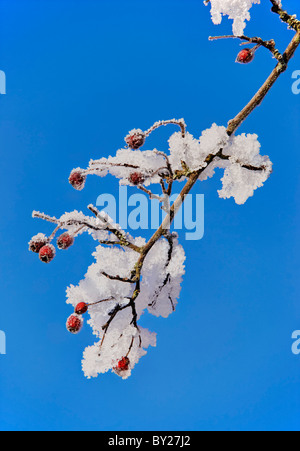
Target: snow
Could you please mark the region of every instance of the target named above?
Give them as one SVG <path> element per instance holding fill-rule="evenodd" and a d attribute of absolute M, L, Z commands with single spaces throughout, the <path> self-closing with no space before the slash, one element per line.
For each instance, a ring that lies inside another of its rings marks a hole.
<path fill-rule="evenodd" d="M 168 253 L 170 249 L 169 243 L 165 240 L 159 241 L 154 248 L 150 251 L 143 267 L 142 276 L 142 288 L 141 293 L 138 299 L 137 308 L 139 314 L 142 315 L 143 309 L 147 308 L 149 313 L 155 316 L 160 316 L 167 318 L 175 310 L 181 289 L 182 276 L 185 274 L 185 254 L 182 246 L 179 244 L 177 239 L 173 238 L 172 258 L 168 262 Z"/>
<path fill-rule="evenodd" d="M 226 127 L 219 127 L 214 123 L 211 128 L 203 132 L 201 137 L 197 141 L 191 134 L 187 132 L 185 137 L 183 138 L 180 132 L 173 134 L 169 140 L 170 154 L 170 161 L 173 171 L 182 170 L 182 166 L 181 161 L 184 161 L 190 170 L 197 170 L 207 166 L 205 159 L 210 154 L 214 155 L 227 143 L 229 138 L 226 132 Z"/>
<path fill-rule="evenodd" d="M 141 172 L 145 179 L 144 185 L 147 186 L 153 183 L 160 183 L 160 178 L 158 175 L 159 170 L 166 167 L 166 163 L 164 157 L 157 154 L 157 150 L 133 150 L 129 148 L 125 148 L 117 151 L 116 156 L 114 157 L 103 158 L 97 161 L 91 160 L 89 167 L 86 173 L 97 175 L 104 178 L 108 173 L 120 179 L 120 184 L 125 185 L 130 185 L 129 176 L 135 172 Z"/>
<path fill-rule="evenodd" d="M 124 379 L 128 377 L 138 360 L 147 353 L 146 349 L 150 346 L 156 346 L 156 334 L 140 327 L 136 328 L 132 323 L 133 314 L 130 301 L 136 286 L 133 284 L 107 278 L 103 273 L 124 278 L 129 278 L 132 270 L 137 261 L 139 254 L 129 249 L 107 248 L 99 245 L 94 253 L 95 261 L 90 267 L 84 279 L 76 286 L 70 286 L 67 290 L 67 302 L 75 306 L 80 302 L 91 304 L 89 308 L 90 319 L 88 323 L 99 340 L 85 350 L 82 364 L 85 375 L 90 378 L 114 369 L 118 361 L 128 354 L 130 361 L 130 369 L 120 374 Z M 183 249 L 174 237 L 172 257 L 168 262 L 169 243 L 165 238 L 158 241 L 149 253 L 146 259 L 142 277 L 141 290 L 136 300 L 137 322 L 145 309 L 156 316 L 167 317 L 175 308 L 180 291 L 185 258 Z M 108 328 L 102 343 L 100 339 L 104 337 L 103 327 L 110 319 L 114 311 L 121 307 Z M 162 286 L 168 274 L 168 280 L 166 286 Z"/>
<path fill-rule="evenodd" d="M 182 166 L 181 162 L 184 161 L 188 168 L 194 171 L 206 167 L 207 163 L 204 161 L 209 154 L 215 155 L 220 149 L 226 145 L 229 139 L 225 127 L 219 127 L 214 123 L 211 128 L 203 131 L 202 136 L 197 141 L 191 134 L 187 132 L 185 138 L 182 137 L 181 133 L 177 132 L 171 136 L 169 140 L 170 154 L 170 161 L 173 171 L 182 170 Z"/>
<path fill-rule="evenodd" d="M 30 251 L 30 247 L 32 243 L 33 242 L 40 243 L 44 243 L 47 242 L 47 238 L 48 239 L 45 234 L 41 233 L 38 233 L 38 234 L 32 237 L 28 244 L 29 245 L 29 249 Z"/>
<path fill-rule="evenodd" d="M 263 185 L 270 175 L 272 171 L 272 164 L 267 156 L 260 155 L 260 144 L 258 140 L 258 136 L 254 134 L 244 134 L 230 137 L 227 135 L 225 127 L 213 124 L 210 129 L 204 130 L 199 140 L 196 139 L 189 133 L 183 138 L 179 132 L 172 135 L 169 141 L 170 151 L 170 160 L 173 170 L 182 170 L 182 160 L 186 163 L 189 169 L 193 171 L 202 169 L 199 178 L 200 182 L 206 180 L 214 175 L 217 167 L 225 170 L 222 180 L 223 188 L 218 191 L 220 198 L 226 198 L 233 197 L 238 205 L 246 202 L 249 197 L 253 196 L 254 191 Z M 207 165 L 206 158 L 212 155 L 216 155 L 211 163 Z M 260 170 L 251 170 L 251 168 L 260 168 Z M 221 151 L 222 155 L 219 157 L 217 154 Z"/>
<path fill-rule="evenodd" d="M 222 15 L 228 15 L 229 19 L 233 19 L 233 34 L 237 36 L 243 35 L 246 24 L 246 20 L 250 21 L 250 15 L 249 11 L 254 4 L 260 4 L 260 0 L 210 0 L 211 10 L 212 19 L 214 24 L 220 24 L 222 20 Z"/>
<path fill-rule="evenodd" d="M 250 171 L 241 167 L 239 164 L 234 163 L 225 169 L 224 177 L 222 178 L 223 188 L 218 191 L 220 198 L 228 198 L 233 197 L 236 203 L 240 205 L 244 204 L 248 199 L 249 197 L 253 196 L 254 192 L 257 188 L 262 187 L 264 183 L 267 179 L 269 175 L 267 171 L 260 171 L 258 172 Z"/>
<path fill-rule="evenodd" d="M 237 204 L 243 204 L 252 196 L 257 188 L 262 187 L 264 183 L 269 177 L 272 171 L 272 164 L 268 157 L 260 155 L 260 144 L 258 140 L 258 136 L 254 134 L 242 135 L 232 137 L 227 146 L 223 151 L 224 155 L 229 156 L 229 160 L 230 164 L 226 167 L 222 180 L 223 188 L 218 191 L 220 198 L 226 198 L 233 197 Z M 248 169 L 242 166 L 253 167 L 261 167 L 264 169 L 256 171 Z"/>

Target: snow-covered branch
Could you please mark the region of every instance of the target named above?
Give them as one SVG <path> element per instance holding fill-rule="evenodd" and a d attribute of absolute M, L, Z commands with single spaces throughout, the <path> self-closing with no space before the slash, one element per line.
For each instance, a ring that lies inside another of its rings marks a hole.
<path fill-rule="evenodd" d="M 84 350 L 83 371 L 88 378 L 111 370 L 125 379 L 130 375 L 132 370 L 149 347 L 156 345 L 156 335 L 140 326 L 139 321 L 145 311 L 153 315 L 167 317 L 175 311 L 181 289 L 182 278 L 185 271 L 185 253 L 176 236 L 170 229 L 176 215 L 187 195 L 196 184 L 213 176 L 216 168 L 223 169 L 222 188 L 218 191 L 220 198 L 234 198 L 237 204 L 243 204 L 253 195 L 255 190 L 264 184 L 272 172 L 272 164 L 268 156 L 260 155 L 261 147 L 256 134 L 236 134 L 239 127 L 263 100 L 289 63 L 300 43 L 300 30 L 299 21 L 282 9 L 281 2 L 272 0 L 272 11 L 280 16 L 281 20 L 289 25 L 296 33 L 284 53 L 280 53 L 275 47 L 274 40 L 265 41 L 258 37 L 250 38 L 244 35 L 245 21 L 250 19 L 249 11 L 253 4 L 259 4 L 260 0 L 210 0 L 213 22 L 220 23 L 223 14 L 227 14 L 234 21 L 233 28 L 234 35 L 213 38 L 236 38 L 256 46 L 237 56 L 240 63 L 251 63 L 255 52 L 261 46 L 267 48 L 277 60 L 277 64 L 266 81 L 249 102 L 226 127 L 214 124 L 198 138 L 189 133 L 184 120 L 171 119 L 157 122 L 147 130 L 133 129 L 125 138 L 126 146 L 118 150 L 115 156 L 91 160 L 87 169 L 76 168 L 70 173 L 69 181 L 76 190 L 83 189 L 90 174 L 105 177 L 108 173 L 117 178 L 120 184 L 134 186 L 161 203 L 167 215 L 160 226 L 148 241 L 141 237 L 133 238 L 109 217 L 92 205 L 87 206 L 93 216 L 87 216 L 77 211 L 66 213 L 58 218 L 34 211 L 32 216 L 53 223 L 55 227 L 49 238 L 41 233 L 32 238 L 29 244 L 30 250 L 38 254 L 43 262 L 48 263 L 54 259 L 56 250 L 52 242 L 60 229 L 65 230 L 57 239 L 57 248 L 67 250 L 83 232 L 88 232 L 98 244 L 94 254 L 95 261 L 89 268 L 83 280 L 76 286 L 71 285 L 67 290 L 67 302 L 74 307 L 74 313 L 68 318 L 66 326 L 71 333 L 77 333 L 82 329 L 84 314 L 89 313 L 90 318 L 88 322 L 97 338 L 96 343 Z M 169 137 L 169 152 L 165 153 L 157 149 L 140 150 L 146 144 L 148 136 L 160 127 L 175 124 L 181 128 Z M 171 205 L 170 198 L 174 182 L 184 182 L 180 194 Z M 161 197 L 153 193 L 151 185 L 159 185 L 162 192 Z"/>

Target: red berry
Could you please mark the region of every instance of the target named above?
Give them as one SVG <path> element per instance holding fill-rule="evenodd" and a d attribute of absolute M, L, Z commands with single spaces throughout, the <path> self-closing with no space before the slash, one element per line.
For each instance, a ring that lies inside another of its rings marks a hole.
<path fill-rule="evenodd" d="M 117 368 L 115 368 L 119 371 L 127 371 L 129 368 L 130 361 L 128 357 L 123 357 L 117 364 Z"/>
<path fill-rule="evenodd" d="M 139 185 L 143 183 L 145 179 L 142 173 L 138 172 L 132 172 L 129 177 L 129 181 L 134 185 Z"/>
<path fill-rule="evenodd" d="M 69 179 L 70 184 L 77 190 L 82 190 L 84 187 L 86 179 L 86 177 L 81 171 L 77 170 L 71 172 Z"/>
<path fill-rule="evenodd" d="M 79 333 L 81 329 L 83 324 L 83 320 L 78 316 L 76 315 L 72 315 L 67 319 L 66 326 L 68 331 L 74 334 L 75 334 Z"/>
<path fill-rule="evenodd" d="M 47 244 L 48 240 L 46 236 L 43 234 L 38 234 L 31 239 L 29 243 L 29 250 L 35 253 L 39 253 L 40 249 Z"/>
<path fill-rule="evenodd" d="M 74 244 L 74 237 L 68 233 L 66 232 L 65 231 L 57 240 L 57 245 L 59 249 L 63 249 L 63 250 L 67 249 Z"/>
<path fill-rule="evenodd" d="M 134 150 L 138 149 L 144 145 L 146 137 L 142 130 L 133 130 L 129 133 L 130 134 L 126 136 L 125 141 L 130 148 Z"/>
<path fill-rule="evenodd" d="M 39 252 L 39 257 L 42 262 L 49 263 L 52 261 L 55 256 L 55 249 L 53 245 L 49 244 L 42 247 Z"/>
<path fill-rule="evenodd" d="M 255 53 L 252 49 L 246 48 L 242 50 L 238 54 L 236 62 L 243 64 L 247 64 L 253 61 L 255 54 Z"/>
<path fill-rule="evenodd" d="M 87 304 L 84 302 L 80 302 L 80 304 L 79 302 L 75 308 L 75 312 L 76 314 L 81 315 L 87 312 L 88 308 L 88 304 Z"/>

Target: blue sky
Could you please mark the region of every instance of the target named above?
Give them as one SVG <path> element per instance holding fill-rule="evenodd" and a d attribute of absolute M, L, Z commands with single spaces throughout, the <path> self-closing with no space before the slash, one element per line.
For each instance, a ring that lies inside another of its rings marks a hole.
<path fill-rule="evenodd" d="M 234 63 L 239 47 L 236 41 L 208 42 L 208 35 L 231 33 L 231 24 L 226 19 L 220 27 L 214 26 L 201 0 L 1 0 L 0 67 L 7 75 L 7 96 L 0 96 L 1 191 L 2 217 L 0 224 L 1 305 L 0 326 L 7 336 L 7 355 L 0 357 L 0 430 L 300 430 L 300 357 L 291 354 L 292 332 L 300 327 L 299 286 L 299 204 L 300 188 L 298 168 L 300 164 L 299 141 L 300 97 L 292 94 L 292 72 L 300 69 L 299 54 L 264 102 L 241 128 L 241 132 L 258 133 L 264 154 L 269 154 L 274 164 L 274 172 L 268 182 L 243 206 L 218 198 L 221 170 L 213 179 L 196 186 L 194 191 L 205 195 L 205 237 L 199 242 L 183 242 L 187 256 L 186 273 L 178 310 L 167 320 L 144 316 L 141 324 L 158 333 L 158 346 L 142 359 L 130 379 L 125 382 L 110 373 L 93 380 L 85 380 L 80 367 L 82 350 L 94 340 L 88 326 L 75 338 L 65 331 L 65 319 L 71 312 L 65 301 L 65 289 L 70 283 L 77 284 L 93 260 L 91 255 L 96 243 L 84 236 L 67 252 L 61 252 L 51 265 L 44 265 L 27 250 L 27 242 L 36 232 L 50 233 L 49 224 L 30 218 L 33 208 L 56 216 L 74 209 L 83 210 L 103 192 L 118 193 L 116 180 L 90 177 L 84 191 L 77 192 L 66 182 L 72 167 L 86 167 L 90 159 L 112 154 L 121 146 L 127 131 L 135 127 L 146 129 L 157 120 L 184 116 L 190 132 L 197 136 L 214 122 L 223 126 L 244 106 L 272 69 L 274 62 L 266 51 L 260 49 L 254 63 L 245 67 Z M 247 34 L 276 39 L 278 48 L 283 49 L 293 34 L 269 12 L 269 1 L 253 8 L 253 20 L 247 29 Z M 173 132 L 172 127 L 157 132 L 148 144 L 165 150 L 167 137 Z M 300 14 L 299 0 L 286 0 L 285 5 L 292 12 Z"/>

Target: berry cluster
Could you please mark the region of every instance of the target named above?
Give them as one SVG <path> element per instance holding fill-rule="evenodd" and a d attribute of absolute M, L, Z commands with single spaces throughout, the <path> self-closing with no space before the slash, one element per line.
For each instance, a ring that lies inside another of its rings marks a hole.
<path fill-rule="evenodd" d="M 84 314 L 88 311 L 89 305 L 84 302 L 79 302 L 76 306 L 72 315 L 68 318 L 66 323 L 66 327 L 69 332 L 73 334 L 78 334 L 81 330 L 83 325 L 83 321 L 82 316 Z M 130 359 L 126 356 L 121 358 L 113 369 L 117 375 L 121 375 L 125 372 L 129 370 L 130 366 Z"/>
<path fill-rule="evenodd" d="M 75 334 L 79 333 L 82 328 L 83 324 L 83 320 L 81 316 L 87 312 L 88 310 L 88 304 L 84 303 L 85 302 L 81 302 L 76 305 L 74 312 L 67 320 L 66 324 L 67 330 L 73 334 Z"/>
<path fill-rule="evenodd" d="M 42 234 L 38 234 L 31 239 L 29 243 L 29 250 L 35 253 L 38 253 L 41 261 L 45 263 L 50 263 L 54 258 L 56 253 L 55 248 L 51 243 L 51 239 Z M 57 239 L 57 245 L 59 249 L 68 249 L 74 242 L 74 236 L 66 232 Z"/>

